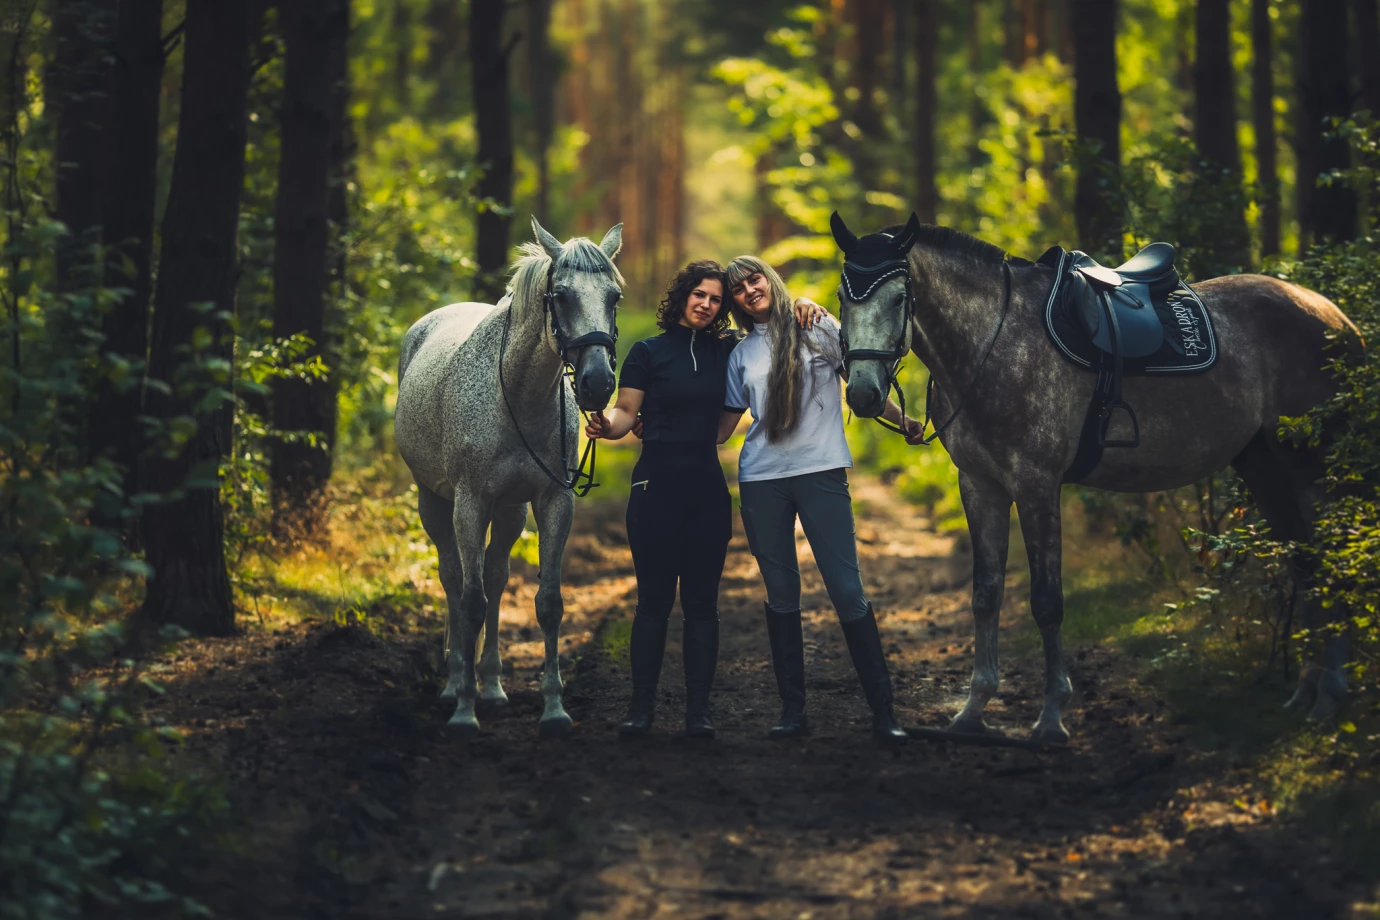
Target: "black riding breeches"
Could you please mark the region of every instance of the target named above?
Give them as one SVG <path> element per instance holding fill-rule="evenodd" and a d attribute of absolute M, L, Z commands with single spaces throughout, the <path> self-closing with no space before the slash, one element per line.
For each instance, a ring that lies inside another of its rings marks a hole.
<path fill-rule="evenodd" d="M 638 586 L 637 614 L 663 620 L 669 617 L 679 583 L 682 610 L 686 620 L 710 620 L 718 618 L 717 596 L 732 528 L 730 497 L 714 445 L 647 442 L 633 471 L 626 521 Z"/>

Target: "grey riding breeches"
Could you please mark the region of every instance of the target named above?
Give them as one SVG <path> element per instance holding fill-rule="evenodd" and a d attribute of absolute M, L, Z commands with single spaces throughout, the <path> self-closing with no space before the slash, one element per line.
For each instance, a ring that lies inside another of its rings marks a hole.
<path fill-rule="evenodd" d="M 870 609 L 863 589 L 858 562 L 854 524 L 846 470 L 841 468 L 796 476 L 740 483 L 741 514 L 750 549 L 756 558 L 765 584 L 769 608 L 782 613 L 800 609 L 800 579 L 795 540 L 795 523 L 798 516 L 841 623 L 864 617 Z"/>

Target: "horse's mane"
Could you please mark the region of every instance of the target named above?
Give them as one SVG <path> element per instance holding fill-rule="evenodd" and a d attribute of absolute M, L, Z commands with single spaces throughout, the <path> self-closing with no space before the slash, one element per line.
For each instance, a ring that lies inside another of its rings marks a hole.
<path fill-rule="evenodd" d="M 514 264 L 508 290 L 513 296 L 515 304 L 535 303 L 546 293 L 547 276 L 553 262 L 539 243 L 529 241 L 522 244 L 520 248 L 522 255 Z M 609 273 L 621 289 L 625 283 L 617 267 L 598 245 L 584 237 L 575 237 L 566 242 L 556 262 L 556 268 L 593 273 Z"/>
<path fill-rule="evenodd" d="M 918 232 L 916 244 L 968 258 L 979 263 L 991 263 L 998 264 L 1008 259 L 1008 254 L 1000 247 L 958 230 L 943 226 L 922 224 Z M 894 236 L 904 229 L 903 225 L 895 225 L 880 231 Z"/>

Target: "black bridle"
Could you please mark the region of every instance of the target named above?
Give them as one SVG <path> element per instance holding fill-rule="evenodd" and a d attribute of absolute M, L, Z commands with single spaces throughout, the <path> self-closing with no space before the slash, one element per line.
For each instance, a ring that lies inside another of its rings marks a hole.
<path fill-rule="evenodd" d="M 595 330 L 568 341 L 560 325 L 555 306 L 555 294 L 553 286 L 555 264 L 554 260 L 548 270 L 546 290 L 543 296 L 543 310 L 548 320 L 562 366 L 561 383 L 557 397 L 560 413 L 561 467 L 566 476 L 557 477 L 537 455 L 521 430 L 508 397 L 503 372 L 513 307 L 511 303 L 507 309 L 499 357 L 498 374 L 503 399 L 514 428 L 529 456 L 553 483 L 573 492 L 576 497 L 584 497 L 600 484 L 594 478 L 596 471 L 596 439 L 588 439 L 578 465 L 572 468 L 569 464 L 569 453 L 566 435 L 568 417 L 565 396 L 565 387 L 568 379 L 573 395 L 575 369 L 569 357 L 571 350 L 592 346 L 604 346 L 608 351 L 611 371 L 617 372 L 616 344 L 618 333 L 616 318 L 611 333 Z M 582 417 L 588 422 L 588 414 L 581 410 Z"/>
<path fill-rule="evenodd" d="M 906 436 L 905 424 L 907 420 L 905 394 L 897 378 L 901 362 L 911 348 L 912 324 L 915 313 L 915 302 L 908 260 L 901 258 L 866 267 L 846 261 L 842 284 L 850 300 L 855 302 L 865 299 L 885 280 L 896 275 L 904 276 L 905 290 L 902 329 L 892 349 L 849 349 L 845 330 L 847 323 L 841 323 L 840 341 L 843 361 L 846 369 L 851 360 L 879 360 L 891 362 L 887 374 L 886 396 L 895 391 L 901 412 L 901 425 L 892 424 L 879 415 L 874 418 L 882 427 Z M 968 388 L 949 417 L 928 435 L 923 433 L 933 425 L 931 407 L 935 384 L 932 372 L 928 378 L 925 401 L 925 413 L 918 443 L 927 446 L 933 443 L 958 417 L 1002 330 L 1012 296 L 1012 274 L 1009 264 L 1003 261 L 1004 297 L 997 327 L 978 364 Z M 871 279 L 865 290 L 858 296 L 852 289 L 848 268 Z"/>

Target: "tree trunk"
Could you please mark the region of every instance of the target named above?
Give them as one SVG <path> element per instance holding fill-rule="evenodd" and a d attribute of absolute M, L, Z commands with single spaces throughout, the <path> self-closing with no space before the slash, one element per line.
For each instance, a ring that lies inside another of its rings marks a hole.
<path fill-rule="evenodd" d="M 477 220 L 475 300 L 495 303 L 504 293 L 504 273 L 508 259 L 510 217 L 497 209 L 507 209 L 512 203 L 513 169 L 513 147 L 508 74 L 509 47 L 504 47 L 503 24 L 504 4 L 496 2 L 472 2 L 470 9 L 470 52 L 478 147 L 478 160 L 483 173 L 478 185 L 478 194 L 498 207 L 482 207 Z"/>
<path fill-rule="evenodd" d="M 1092 254 L 1119 259 L 1122 252 L 1119 176 L 1121 99 L 1118 87 L 1116 45 L 1117 3 L 1113 0 L 1073 0 L 1071 7 L 1075 61 L 1075 120 L 1077 140 L 1087 156 L 1080 158 L 1075 199 L 1075 213 L 1081 248 Z"/>
<path fill-rule="evenodd" d="M 1352 0 L 1356 31 L 1356 45 L 1359 52 L 1357 56 L 1361 86 L 1361 98 L 1364 106 L 1375 118 L 1380 119 L 1380 15 L 1377 11 L 1377 0 Z"/>
<path fill-rule="evenodd" d="M 102 241 L 103 208 L 113 177 L 107 140 L 111 124 L 110 83 L 118 12 L 116 0 L 55 0 L 52 23 L 54 50 L 46 75 L 45 94 L 50 103 L 54 121 L 56 215 L 68 230 L 55 249 L 58 289 L 71 290 L 92 284 L 99 276 L 99 270 L 90 259 L 90 246 Z"/>
<path fill-rule="evenodd" d="M 1281 220 L 1280 193 L 1277 163 L 1273 80 L 1272 25 L 1269 13 L 1270 0 L 1252 0 L 1251 19 L 1253 54 L 1252 77 L 1252 102 L 1260 201 L 1261 256 L 1266 257 L 1280 253 Z"/>
<path fill-rule="evenodd" d="M 935 0 L 915 0 L 916 105 L 915 131 L 916 213 L 922 221 L 932 224 L 936 222 L 937 203 L 935 141 L 938 102 L 936 89 L 937 71 L 938 13 Z"/>
<path fill-rule="evenodd" d="M 852 159 L 864 190 L 875 190 L 881 187 L 880 145 L 885 143 L 887 134 L 876 96 L 886 52 L 884 21 L 888 7 L 880 0 L 848 0 L 854 28 L 853 57 L 850 69 L 851 83 L 857 91 L 857 100 L 852 107 L 852 117 L 862 136 L 854 146 Z"/>
<path fill-rule="evenodd" d="M 552 6 L 552 0 L 527 0 L 528 61 L 530 90 L 533 109 L 534 146 L 533 155 L 537 165 L 536 216 L 545 224 L 549 219 L 549 195 L 550 191 L 549 152 L 554 132 L 554 109 L 555 71 L 549 37 Z"/>
<path fill-rule="evenodd" d="M 1350 154 L 1346 139 L 1324 139 L 1332 118 L 1348 116 L 1351 110 L 1350 78 L 1345 43 L 1337 39 L 1346 35 L 1348 26 L 1345 0 L 1304 0 L 1301 19 L 1300 59 L 1302 64 L 1300 94 L 1303 119 L 1301 145 L 1308 153 L 1301 157 L 1299 182 L 1312 186 L 1311 218 L 1306 224 L 1319 239 L 1350 240 L 1356 235 L 1357 203 L 1354 190 L 1343 183 L 1317 187 L 1317 178 L 1333 170 L 1350 168 Z"/>
<path fill-rule="evenodd" d="M 346 0 L 298 0 L 282 8 L 285 60 L 275 224 L 273 335 L 279 339 L 302 333 L 314 342 L 303 358 L 321 355 L 325 346 L 328 236 L 328 204 L 332 166 L 332 108 L 336 70 L 332 58 L 344 52 L 345 36 L 340 8 Z M 273 425 L 282 432 L 319 432 L 325 443 L 315 446 L 299 441 L 275 444 L 270 469 L 277 529 L 290 521 L 314 526 L 319 497 L 330 476 L 334 390 L 325 380 L 275 379 L 273 386 Z"/>
<path fill-rule="evenodd" d="M 1196 24 L 1196 51 L 1193 72 L 1196 109 L 1195 116 L 1195 139 L 1200 154 L 1221 169 L 1239 171 L 1241 167 L 1235 111 L 1235 84 L 1230 52 L 1230 0 L 1198 0 Z"/>
<path fill-rule="evenodd" d="M 1222 206 L 1222 222 L 1215 230 L 1213 240 L 1204 242 L 1214 264 L 1210 270 L 1213 275 L 1245 267 L 1249 259 L 1249 235 L 1244 216 L 1244 201 L 1241 195 L 1241 158 L 1237 135 L 1235 103 L 1235 77 L 1230 48 L 1230 0 L 1198 0 L 1196 11 L 1196 50 L 1193 74 L 1195 98 L 1195 140 L 1200 154 L 1209 165 L 1200 177 L 1204 186 Z"/>
<path fill-rule="evenodd" d="M 211 329 L 210 343 L 200 353 L 200 371 L 218 370 L 218 385 L 227 389 L 232 347 L 231 331 L 216 313 L 233 313 L 236 273 L 238 211 L 244 173 L 249 62 L 250 15 L 246 0 L 200 0 L 187 6 L 181 110 L 171 184 L 163 226 L 149 375 L 172 386 L 171 392 L 149 388 L 149 414 L 167 424 L 180 417 L 195 417 L 195 429 L 177 457 L 157 456 L 147 466 L 149 488 L 172 495 L 171 499 L 147 506 L 142 523 L 147 560 L 153 570 L 142 610 L 151 622 L 177 624 L 195 633 L 225 635 L 234 631 L 233 607 L 224 551 L 218 468 L 228 449 L 228 403 L 207 408 L 204 388 L 188 378 L 188 351 L 199 346 L 199 329 Z M 210 314 L 192 307 L 210 303 Z"/>
<path fill-rule="evenodd" d="M 1003 30 L 1004 58 L 1013 69 L 1018 70 L 1022 68 L 1027 58 L 1026 39 L 1026 26 L 1023 0 L 1005 0 L 1003 15 Z"/>
<path fill-rule="evenodd" d="M 161 0 L 141 2 L 120 4 L 115 36 L 109 144 L 112 174 L 120 179 L 108 184 L 102 219 L 106 244 L 118 248 L 120 258 L 106 264 L 106 285 L 127 288 L 129 293 L 111 305 L 102 322 L 104 352 L 116 354 L 141 369 L 127 387 L 106 386 L 93 395 L 87 429 L 91 455 L 109 454 L 122 469 L 126 497 L 138 489 L 138 459 L 141 446 L 137 418 L 142 410 L 142 369 L 147 357 L 159 140 L 159 106 L 163 68 Z M 98 510 L 97 519 L 113 524 L 113 520 Z"/>

